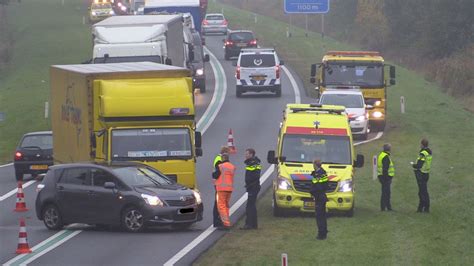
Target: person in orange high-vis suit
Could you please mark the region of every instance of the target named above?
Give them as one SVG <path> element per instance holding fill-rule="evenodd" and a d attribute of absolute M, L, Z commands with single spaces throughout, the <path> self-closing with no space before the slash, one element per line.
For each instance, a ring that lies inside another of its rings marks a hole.
<path fill-rule="evenodd" d="M 233 189 L 233 182 L 236 168 L 233 164 L 229 162 L 229 155 L 225 153 L 221 155 L 222 159 L 222 163 L 217 165 L 213 174 L 213 178 L 215 179 L 215 185 L 217 193 L 217 205 L 219 214 L 223 223 L 223 227 L 218 227 L 218 229 L 223 230 L 229 230 L 231 226 L 229 212 L 229 205 L 231 196 Z"/>

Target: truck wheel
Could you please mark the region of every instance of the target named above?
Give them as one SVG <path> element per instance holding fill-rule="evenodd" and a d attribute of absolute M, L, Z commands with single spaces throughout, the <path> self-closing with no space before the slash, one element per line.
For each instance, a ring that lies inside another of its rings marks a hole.
<path fill-rule="evenodd" d="M 355 203 L 354 201 L 352 208 L 348 211 L 345 213 L 345 216 L 350 218 L 354 216 L 354 213 Z"/>
<path fill-rule="evenodd" d="M 286 212 L 281 208 L 279 208 L 276 202 L 275 196 L 274 194 L 272 201 L 272 205 L 273 215 L 276 217 L 282 217 L 286 216 Z"/>
<path fill-rule="evenodd" d="M 122 215 L 121 222 L 124 229 L 129 232 L 138 232 L 142 231 L 145 227 L 145 219 L 142 213 L 138 208 L 134 207 L 129 207 L 122 212 Z"/>
<path fill-rule="evenodd" d="M 62 217 L 59 210 L 55 205 L 51 204 L 50 204 L 43 209 L 42 214 L 42 218 L 45 225 L 49 230 L 58 230 L 62 229 L 63 225 Z"/>
<path fill-rule="evenodd" d="M 281 97 L 281 87 L 277 87 L 275 91 L 275 96 L 277 97 Z"/>
<path fill-rule="evenodd" d="M 237 97 L 241 97 L 242 95 L 242 89 L 240 87 L 236 87 L 236 95 Z"/>

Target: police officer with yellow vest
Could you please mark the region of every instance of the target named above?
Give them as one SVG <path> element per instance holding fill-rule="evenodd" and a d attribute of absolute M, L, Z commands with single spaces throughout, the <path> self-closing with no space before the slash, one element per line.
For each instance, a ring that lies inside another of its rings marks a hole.
<path fill-rule="evenodd" d="M 378 156 L 377 162 L 377 166 L 378 178 L 380 182 L 382 187 L 381 200 L 380 204 L 381 206 L 381 211 L 386 211 L 384 210 L 392 211 L 392 207 L 390 202 L 391 192 L 391 188 L 390 188 L 392 180 L 395 174 L 394 164 L 390 157 L 391 145 L 387 143 L 383 145 L 383 150 Z"/>
<path fill-rule="evenodd" d="M 432 156 L 432 152 L 430 148 L 428 148 L 428 140 L 424 138 L 421 141 L 421 149 L 418 157 L 416 162 L 413 166 L 419 190 L 418 194 L 419 196 L 419 203 L 418 207 L 417 212 L 424 212 L 429 213 L 430 206 L 430 202 L 427 185 L 429 177 L 429 173 L 431 168 Z"/>
<path fill-rule="evenodd" d="M 217 204 L 217 192 L 216 190 L 215 197 L 213 212 L 213 226 L 216 227 L 220 227 L 223 225 L 218 211 Z M 219 164 L 223 162 L 222 155 L 223 154 L 228 154 L 229 152 L 229 148 L 226 146 L 222 146 L 220 152 L 214 159 L 213 166 L 213 170 L 215 170 Z"/>
<path fill-rule="evenodd" d="M 261 188 L 260 183 L 261 168 L 261 163 L 260 159 L 256 155 L 255 149 L 248 148 L 245 153 L 245 158 L 246 158 L 244 162 L 246 166 L 245 177 L 245 184 L 246 190 L 248 194 L 248 198 L 246 208 L 246 216 L 245 225 L 239 229 L 243 230 L 258 229 L 258 224 L 256 203 L 258 194 Z"/>
<path fill-rule="evenodd" d="M 322 240 L 326 239 L 328 230 L 327 229 L 326 206 L 327 198 L 326 193 L 328 186 L 328 177 L 326 171 L 322 168 L 322 164 L 320 160 L 316 159 L 313 164 L 315 170 L 311 173 L 312 179 L 312 184 L 310 192 L 315 200 L 315 207 L 316 219 L 318 230 L 317 240 Z"/>

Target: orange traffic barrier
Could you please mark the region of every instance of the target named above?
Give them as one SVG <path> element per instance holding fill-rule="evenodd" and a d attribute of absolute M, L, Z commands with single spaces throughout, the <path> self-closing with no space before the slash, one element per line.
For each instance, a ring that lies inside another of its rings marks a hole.
<path fill-rule="evenodd" d="M 238 151 L 237 150 L 234 144 L 233 132 L 232 129 L 230 129 L 228 134 L 228 138 L 227 145 L 229 149 L 229 153 L 234 154 Z"/>
<path fill-rule="evenodd" d="M 18 181 L 18 186 L 17 195 L 16 206 L 14 210 L 16 212 L 21 212 L 28 211 L 28 209 L 26 207 L 26 205 L 24 197 L 23 189 L 22 185 L 22 181 Z"/>
<path fill-rule="evenodd" d="M 23 254 L 30 253 L 32 252 L 28 245 L 27 236 L 25 219 L 21 217 L 20 222 L 20 227 L 18 244 L 17 251 L 16 249 L 16 254 Z"/>

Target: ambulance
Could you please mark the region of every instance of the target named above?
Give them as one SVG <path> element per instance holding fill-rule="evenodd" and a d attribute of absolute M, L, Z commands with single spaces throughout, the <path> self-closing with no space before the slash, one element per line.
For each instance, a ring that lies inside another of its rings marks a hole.
<path fill-rule="evenodd" d="M 274 217 L 284 216 L 290 212 L 315 212 L 315 203 L 310 193 L 312 182 L 313 161 L 319 158 L 322 162 L 322 167 L 326 170 L 329 181 L 327 193 L 328 201 L 326 206 L 329 212 L 340 212 L 349 217 L 353 217 L 355 196 L 354 187 L 354 178 L 355 168 L 363 167 L 364 161 L 363 155 L 355 155 L 353 141 L 348 117 L 343 106 L 339 106 L 315 104 L 288 104 L 284 112 L 283 120 L 280 127 L 277 149 L 269 151 L 267 159 L 269 163 L 276 165 L 276 176 L 273 182 L 273 197 L 272 204 Z"/>

